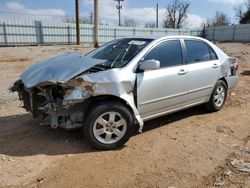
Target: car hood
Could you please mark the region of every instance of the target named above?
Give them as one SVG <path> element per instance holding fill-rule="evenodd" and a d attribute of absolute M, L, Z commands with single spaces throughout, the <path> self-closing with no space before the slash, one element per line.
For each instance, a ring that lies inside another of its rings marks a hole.
<path fill-rule="evenodd" d="M 75 77 L 80 74 L 94 66 L 101 63 L 105 62 L 105 60 L 101 60 L 95 59 L 80 55 L 79 53 L 75 53 L 71 52 L 66 54 L 60 55 L 42 62 L 35 64 L 30 67 L 24 72 L 20 76 L 22 81 L 26 87 L 26 88 L 30 88 L 38 84 L 45 82 L 59 83 L 64 83 Z"/>

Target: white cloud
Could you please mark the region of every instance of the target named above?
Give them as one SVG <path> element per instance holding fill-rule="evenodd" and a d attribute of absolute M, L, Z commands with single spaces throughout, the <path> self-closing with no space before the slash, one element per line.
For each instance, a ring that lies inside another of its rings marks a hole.
<path fill-rule="evenodd" d="M 2 5 L 0 3 L 0 15 L 2 19 L 16 19 L 35 20 L 52 20 L 50 19 L 56 20 L 60 20 L 64 17 L 66 13 L 64 10 L 60 9 L 33 9 L 26 7 L 23 5 L 19 3 L 14 2 L 10 2 Z"/>
<path fill-rule="evenodd" d="M 127 17 L 132 18 L 139 22 L 139 23 L 148 22 L 155 22 L 156 18 L 156 10 L 153 8 L 124 8 L 124 14 L 123 12 L 124 17 Z M 163 18 L 165 13 L 165 11 L 164 9 L 160 9 L 159 12 L 159 22 L 161 23 L 163 22 Z"/>
<path fill-rule="evenodd" d="M 188 14 L 186 19 L 184 23 L 184 27 L 189 28 L 200 28 L 203 26 L 201 25 L 205 23 L 205 18 L 203 18 L 197 15 L 193 14 Z"/>
<path fill-rule="evenodd" d="M 211 1 L 225 4 L 229 4 L 233 6 L 244 3 L 246 1 L 244 0 L 208 0 Z"/>
<path fill-rule="evenodd" d="M 32 9 L 25 6 L 19 3 L 15 2 L 9 2 L 11 3 L 1 4 L 0 2 L 0 15 L 2 19 L 11 19 L 44 20 L 62 20 L 67 12 L 61 9 Z M 122 21 L 126 18 L 131 18 L 135 20 L 137 24 L 142 26 L 146 23 L 151 22 L 155 22 L 156 18 L 156 12 L 155 8 L 146 7 L 138 8 L 131 8 L 128 6 L 129 0 L 122 2 L 123 7 L 121 11 Z M 118 23 L 118 12 L 116 8 L 117 2 L 110 0 L 106 1 L 102 0 L 99 0 L 99 15 L 101 23 L 106 23 L 111 25 L 115 24 L 116 26 Z M 200 27 L 204 19 L 197 15 L 192 14 L 188 14 L 188 16 L 185 22 L 184 26 L 193 28 Z M 84 11 L 81 11 L 81 16 L 88 17 L 90 16 L 90 12 L 93 12 L 93 0 L 81 0 L 81 7 L 84 7 Z M 159 11 L 159 25 L 161 26 L 165 17 L 165 8 L 161 8 Z"/>
<path fill-rule="evenodd" d="M 6 3 L 6 5 L 5 5 L 8 9 L 13 10 L 18 10 L 16 11 L 21 10 L 23 10 L 21 11 L 25 10 L 25 6 L 22 5 L 18 3 L 14 2 L 9 2 L 11 3 Z"/>
<path fill-rule="evenodd" d="M 121 11 L 121 17 L 122 21 L 126 18 L 131 18 L 135 20 L 137 24 L 142 26 L 146 23 L 151 22 L 155 22 L 156 20 L 156 12 L 155 8 L 146 7 L 138 8 L 132 8 L 128 6 L 129 2 L 125 1 L 122 3 L 123 7 Z M 108 1 L 99 1 L 99 13 L 100 21 L 103 23 L 114 24 L 118 25 L 118 12 L 116 8 L 117 2 L 110 0 Z M 196 28 L 201 26 L 204 20 L 205 19 L 197 15 L 192 14 L 188 14 L 188 16 L 185 22 L 185 27 L 187 27 Z M 165 17 L 165 8 L 161 8 L 160 10 L 159 8 L 159 25 L 161 26 Z M 93 4 L 93 0 L 83 0 L 84 6 L 89 6 L 90 9 Z M 87 17 L 89 13 L 84 13 L 83 16 Z"/>

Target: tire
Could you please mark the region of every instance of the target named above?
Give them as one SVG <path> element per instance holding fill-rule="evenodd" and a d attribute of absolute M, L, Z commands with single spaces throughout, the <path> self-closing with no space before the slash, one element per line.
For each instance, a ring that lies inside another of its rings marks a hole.
<path fill-rule="evenodd" d="M 119 102 L 109 101 L 100 102 L 92 106 L 89 111 L 85 119 L 83 129 L 85 138 L 93 148 L 104 150 L 109 150 L 119 148 L 127 142 L 131 136 L 134 128 L 133 123 L 133 117 L 129 109 L 123 104 Z"/>
<path fill-rule="evenodd" d="M 210 98 L 209 102 L 206 104 L 206 108 L 210 111 L 213 112 L 219 111 L 224 105 L 227 97 L 227 86 L 225 82 L 221 80 L 219 80 L 215 85 L 215 86 L 211 95 Z"/>

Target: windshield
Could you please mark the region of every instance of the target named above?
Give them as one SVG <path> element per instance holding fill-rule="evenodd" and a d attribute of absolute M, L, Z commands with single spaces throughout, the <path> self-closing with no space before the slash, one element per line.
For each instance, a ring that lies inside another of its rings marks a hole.
<path fill-rule="evenodd" d="M 147 39 L 131 38 L 128 38 L 124 39 L 119 39 L 108 43 L 94 50 L 85 56 L 87 56 L 92 58 L 106 60 L 106 62 L 101 64 L 110 68 L 120 68 L 124 66 L 134 57 L 147 45 L 153 40 L 151 39 Z"/>

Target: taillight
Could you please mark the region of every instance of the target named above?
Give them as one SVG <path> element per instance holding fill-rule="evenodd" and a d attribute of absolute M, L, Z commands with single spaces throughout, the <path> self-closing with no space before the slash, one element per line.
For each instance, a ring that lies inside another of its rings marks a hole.
<path fill-rule="evenodd" d="M 233 59 L 233 60 L 231 64 L 231 68 L 230 66 L 231 70 L 231 74 L 233 75 L 236 75 L 237 71 L 239 66 L 236 60 L 237 59 Z"/>
<path fill-rule="evenodd" d="M 238 63 L 236 61 L 236 69 L 235 67 L 236 71 L 238 71 L 238 67 L 239 67 Z"/>

